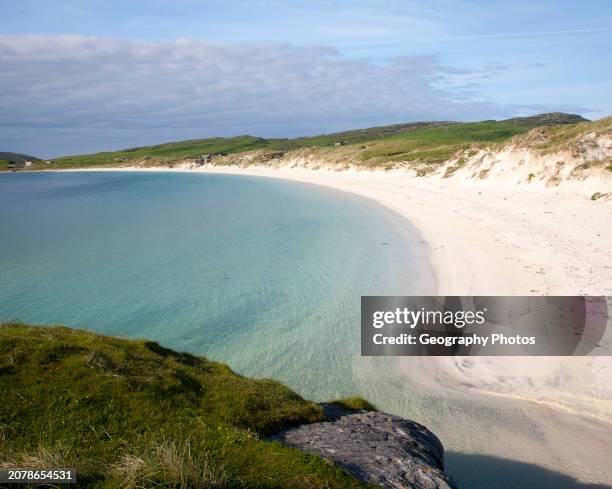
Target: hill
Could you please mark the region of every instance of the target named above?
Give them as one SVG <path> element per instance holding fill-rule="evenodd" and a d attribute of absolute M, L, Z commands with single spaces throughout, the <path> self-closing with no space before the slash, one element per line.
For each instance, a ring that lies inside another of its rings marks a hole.
<path fill-rule="evenodd" d="M 22 163 L 26 161 L 42 161 L 38 158 L 33 156 L 23 154 L 8 152 L 0 152 L 0 161 L 14 161 L 17 163 Z"/>
<path fill-rule="evenodd" d="M 524 117 L 517 117 L 503 120 L 503 122 L 523 127 L 530 128 L 538 127 L 542 126 L 561 125 L 575 124 L 583 122 L 591 122 L 587 119 L 577 114 L 570 114 L 558 112 L 548 113 Z"/>
<path fill-rule="evenodd" d="M 425 123 L 374 128 L 305 138 L 289 139 L 268 139 L 245 136 L 184 141 L 112 152 L 57 158 L 55 166 L 67 168 L 94 166 L 129 166 L 138 165 L 147 166 L 180 164 L 186 160 L 194 160 L 204 154 L 211 154 L 214 162 L 222 161 L 227 164 L 232 164 L 232 156 L 259 150 L 263 161 L 282 156 L 287 152 L 309 148 L 333 149 L 339 152 L 358 153 L 357 158 L 371 166 L 402 158 L 417 159 L 423 158 L 427 161 L 443 161 L 457 150 L 473 143 L 491 143 L 503 141 L 517 134 L 525 133 L 527 129 L 516 125 L 493 121 L 476 123 Z M 336 142 L 342 144 L 338 148 Z"/>
<path fill-rule="evenodd" d="M 225 157 L 259 150 L 261 158 L 255 158 L 256 162 L 266 161 L 282 156 L 287 152 L 311 148 L 334 149 L 339 153 L 345 153 L 365 166 L 383 166 L 392 161 L 439 163 L 446 160 L 455 152 L 474 144 L 489 145 L 507 140 L 515 135 L 525 133 L 547 121 L 551 123 L 566 123 L 580 117 L 569 114 L 543 114 L 538 116 L 510 119 L 506 121 L 487 121 L 470 123 L 446 122 L 421 122 L 375 127 L 293 139 L 269 139 L 246 135 L 227 138 L 217 138 L 199 139 L 132 148 L 118 151 L 63 157 L 55 160 L 57 167 L 71 168 L 93 166 L 148 166 L 181 164 L 188 160 L 195 160 L 202 155 L 211 155 L 213 162 L 220 161 L 231 164 L 232 158 L 219 159 Z"/>
<path fill-rule="evenodd" d="M 76 467 L 80 487 L 112 488 L 161 487 L 236 488 L 357 488 L 363 486 L 346 473 L 320 458 L 262 438 L 294 425 L 326 420 L 322 406 L 305 400 L 278 382 L 245 378 L 231 371 L 228 366 L 188 354 L 175 352 L 150 341 L 125 340 L 62 327 L 35 327 L 18 324 L 0 325 L 0 467 L 21 466 L 36 468 Z M 353 400 L 349 403 L 364 406 L 363 402 Z"/>

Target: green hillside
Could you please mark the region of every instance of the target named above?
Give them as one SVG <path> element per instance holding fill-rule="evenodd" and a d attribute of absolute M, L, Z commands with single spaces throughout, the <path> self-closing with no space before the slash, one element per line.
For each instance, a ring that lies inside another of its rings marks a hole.
<path fill-rule="evenodd" d="M 491 121 L 476 123 L 432 123 L 392 126 L 304 138 L 288 139 L 268 139 L 245 136 L 184 141 L 118 151 L 59 158 L 55 160 L 58 167 L 115 166 L 127 166 L 132 164 L 161 165 L 176 163 L 188 158 L 196 158 L 203 154 L 220 155 L 229 155 L 256 150 L 267 152 L 286 152 L 303 148 L 332 148 L 339 153 L 356 152 L 358 160 L 372 160 L 373 164 L 392 159 L 397 160 L 403 158 L 418 159 L 422 157 L 427 160 L 440 161 L 451 155 L 457 148 L 475 143 L 492 143 L 504 141 L 514 135 L 526 132 L 527 128 L 507 123 Z M 335 142 L 342 142 L 343 146 L 335 147 Z"/>
<path fill-rule="evenodd" d="M 252 161 L 259 163 L 264 162 L 271 158 L 277 158 L 293 151 L 311 149 L 315 152 L 322 150 L 333 160 L 350 160 L 351 164 L 372 167 L 386 167 L 389 163 L 408 164 L 416 163 L 433 165 L 445 161 L 457 151 L 475 145 L 490 145 L 506 141 L 516 135 L 547 124 L 556 125 L 574 124 L 586 120 L 577 115 L 558 113 L 554 113 L 497 121 L 487 121 L 468 123 L 446 122 L 424 122 L 389 125 L 293 139 L 268 139 L 252 136 L 243 136 L 189 140 L 85 155 L 68 156 L 55 159 L 54 168 L 72 168 L 114 166 L 161 166 L 177 164 L 187 159 L 195 159 L 205 154 L 212 155 L 214 164 L 234 164 L 238 161 L 231 156 L 247 152 L 259 151 L 260 157 Z"/>
<path fill-rule="evenodd" d="M 504 122 L 529 128 L 530 129 L 536 127 L 545 126 L 570 125 L 585 122 L 591 122 L 587 119 L 577 114 L 570 114 L 558 112 L 548 113 L 531 116 L 510 118 L 501 122 Z"/>
<path fill-rule="evenodd" d="M 488 145 L 503 142 L 518 134 L 528 132 L 526 128 L 502 122 L 490 121 L 473 123 L 460 123 L 419 129 L 409 133 L 391 136 L 373 142 L 361 150 L 359 156 L 360 160 L 370 166 L 376 166 L 393 161 L 410 163 L 415 162 L 433 164 L 441 163 L 449 158 L 458 150 L 465 149 L 475 145 Z"/>
<path fill-rule="evenodd" d="M 8 152 L 0 152 L 0 169 L 11 161 L 18 163 L 22 163 L 29 160 L 35 162 L 41 160 L 38 158 L 30 155 L 18 153 Z"/>
<path fill-rule="evenodd" d="M 118 488 L 156 487 L 171 488 L 357 488 L 363 485 L 320 458 L 264 440 L 265 436 L 292 425 L 324 420 L 323 410 L 319 405 L 305 400 L 277 381 L 251 379 L 235 374 L 227 366 L 185 353 L 178 353 L 149 341 L 125 340 L 62 327 L 35 327 L 18 324 L 0 325 L 0 467 L 22 466 L 35 468 L 76 467 L 80 487 Z M 349 404 L 363 406 L 363 402 L 350 399 Z"/>
<path fill-rule="evenodd" d="M 251 136 L 239 136 L 230 138 L 214 138 L 174 142 L 151 146 L 133 148 L 112 152 L 103 152 L 92 154 L 63 157 L 55 159 L 56 166 L 63 167 L 104 166 L 124 166 L 136 161 L 146 161 L 150 159 L 150 163 L 164 164 L 188 158 L 195 158 L 203 154 L 227 154 L 259 149 L 272 148 L 271 141 Z"/>
<path fill-rule="evenodd" d="M 433 122 L 431 123 L 410 123 L 356 130 L 309 137 L 304 137 L 292 139 L 267 139 L 251 136 L 240 136 L 228 138 L 215 138 L 191 140 L 128 149 L 112 152 L 104 152 L 87 155 L 82 155 L 63 157 L 55 160 L 57 166 L 64 167 L 99 166 L 113 166 L 128 165 L 135 162 L 161 165 L 175 162 L 189 158 L 196 158 L 203 154 L 220 155 L 229 155 L 253 150 L 286 151 L 307 147 L 333 147 L 337 141 L 341 141 L 345 144 L 356 144 L 417 130 L 421 128 L 441 124 Z"/>

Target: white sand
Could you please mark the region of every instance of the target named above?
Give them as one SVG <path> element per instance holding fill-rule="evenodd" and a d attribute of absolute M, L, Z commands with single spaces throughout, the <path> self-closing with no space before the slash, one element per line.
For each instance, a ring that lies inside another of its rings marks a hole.
<path fill-rule="evenodd" d="M 77 171 L 161 171 L 218 173 L 280 178 L 325 186 L 370 198 L 405 217 L 415 226 L 430 245 L 430 259 L 436 275 L 439 295 L 612 295 L 612 200 L 593 202 L 570 187 L 566 190 L 562 187 L 553 189 L 499 184 L 499 180 L 485 180 L 481 182 L 457 178 L 443 179 L 439 177 L 418 178 L 406 171 L 337 171 L 258 167 L 238 168 L 232 167 L 166 168 L 124 167 L 120 168 L 92 168 Z"/>
<path fill-rule="evenodd" d="M 403 171 L 371 172 L 293 169 L 209 167 L 183 171 L 235 174 L 279 178 L 321 185 L 371 198 L 408 219 L 420 232 L 430 247 L 430 258 L 437 278 L 439 295 L 612 295 L 612 202 L 593 202 L 570 186 L 552 189 L 503 185 L 496 181 L 474 182 L 459 178 L 443 179 L 439 177 L 417 178 Z M 612 484 L 612 357 L 480 358 L 421 358 L 399 358 L 398 371 L 406 384 L 440 400 L 439 412 L 410 413 L 433 429 L 440 437 L 448 451 L 499 457 L 564 473 L 580 481 Z M 450 456 L 449 471 L 473 487 L 487 487 L 464 458 Z M 554 481 L 549 478 L 537 487 L 577 487 L 571 479 Z M 495 487 L 535 487 L 526 482 Z M 526 479 L 537 477 L 527 471 Z"/>

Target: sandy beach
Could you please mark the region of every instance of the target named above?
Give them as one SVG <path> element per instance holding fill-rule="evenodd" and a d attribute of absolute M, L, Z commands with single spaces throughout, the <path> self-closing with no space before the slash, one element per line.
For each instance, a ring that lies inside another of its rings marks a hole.
<path fill-rule="evenodd" d="M 89 168 L 81 171 L 169 171 L 217 173 L 279 178 L 324 186 L 370 198 L 409 220 L 418 230 L 429 245 L 430 259 L 437 281 L 439 295 L 612 295 L 612 250 L 608 247 L 612 239 L 612 201 L 591 201 L 572 187 L 549 189 L 500 184 L 498 180 L 488 180 L 476 183 L 456 178 L 444 179 L 439 177 L 417 178 L 411 173 L 403 171 L 337 171 L 260 167 L 238 168 L 232 167 L 164 168 L 124 167 L 120 168 Z"/>
<path fill-rule="evenodd" d="M 612 295 L 612 252 L 609 247 L 612 237 L 612 204 L 591 201 L 576 193 L 550 190 L 528 191 L 524 188 L 495 186 L 493 182 L 478 185 L 453 179 L 417 178 L 406 172 L 399 171 L 379 172 L 252 168 L 247 169 L 207 168 L 202 171 L 242 174 L 287 179 L 325 186 L 371 198 L 408 219 L 419 231 L 430 247 L 430 254 L 440 295 Z"/>
<path fill-rule="evenodd" d="M 285 179 L 324 186 L 370 198 L 404 217 L 418 229 L 427 244 L 440 295 L 612 295 L 612 202 L 592 202 L 572 187 L 551 189 L 517 187 L 493 181 L 475 183 L 459 179 L 419 178 L 402 171 L 340 171 L 253 167 L 244 169 L 229 167 L 205 167 L 196 169 L 115 168 L 107 171 L 171 171 L 233 174 Z M 488 457 L 503 470 L 518 470 L 525 478 L 524 485 L 511 487 L 531 487 L 529 482 L 542 477 L 541 487 L 583 487 L 582 483 L 608 484 L 612 481 L 609 440 L 612 436 L 612 357 L 552 357 L 530 358 L 487 357 L 471 358 L 430 357 L 426 358 L 399 358 L 396 363 L 396 372 L 406 387 L 437 399 L 438 410 L 407 413 L 425 424 L 440 436 L 448 452 L 449 471 L 472 483 L 472 487 L 484 487 L 476 474 L 482 457 Z M 566 474 L 561 478 L 551 478 L 548 472 Z"/>

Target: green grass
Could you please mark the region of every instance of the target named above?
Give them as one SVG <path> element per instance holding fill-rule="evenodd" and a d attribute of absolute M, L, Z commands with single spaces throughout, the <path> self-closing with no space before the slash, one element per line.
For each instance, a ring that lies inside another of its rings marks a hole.
<path fill-rule="evenodd" d="M 549 114 L 530 118 L 466 123 L 436 122 L 391 125 L 295 139 L 268 139 L 251 136 L 189 140 L 123 150 L 57 158 L 52 168 L 79 168 L 91 166 L 111 166 L 115 167 L 137 165 L 156 166 L 171 166 L 204 154 L 216 155 L 212 161 L 217 164 L 266 164 L 273 152 L 277 156 L 307 149 L 315 156 L 345 167 L 355 165 L 370 168 L 391 168 L 395 166 L 430 165 L 431 169 L 447 160 L 459 151 L 490 146 L 507 141 L 514 136 L 524 134 L 524 141 L 544 150 L 558 147 L 571 141 L 588 130 L 609 127 L 610 118 L 601 121 L 538 127 L 532 133 L 526 134 L 540 123 L 549 120 L 554 121 L 558 114 Z M 248 160 L 235 156 L 247 152 L 259 151 L 257 155 Z M 346 144 L 335 148 L 337 140 Z"/>
<path fill-rule="evenodd" d="M 362 398 L 358 397 L 350 397 L 348 398 L 331 401 L 331 403 L 352 411 L 377 411 L 376 407 L 367 401 Z"/>
<path fill-rule="evenodd" d="M 252 150 L 281 151 L 289 151 L 306 147 L 333 147 L 338 140 L 348 144 L 353 144 L 365 142 L 396 134 L 405 133 L 423 127 L 439 123 L 409 123 L 355 130 L 310 137 L 303 137 L 292 139 L 267 139 L 251 136 L 240 136 L 228 138 L 216 138 L 202 139 L 173 142 L 151 146 L 139 147 L 111 152 L 104 152 L 92 154 L 61 157 L 54 160 L 58 167 L 69 168 L 88 166 L 128 166 L 132 163 L 145 161 L 152 165 L 160 165 L 171 164 L 185 159 L 196 158 L 203 154 L 219 155 L 224 154 L 234 154 Z"/>
<path fill-rule="evenodd" d="M 425 141 L 433 143 L 448 144 L 473 143 L 476 142 L 489 142 L 494 143 L 504 141 L 517 134 L 527 132 L 527 129 L 503 122 L 489 121 L 482 122 L 453 124 L 421 129 L 407 134 L 389 137 L 389 139 L 412 141 Z"/>
<path fill-rule="evenodd" d="M 87 155 L 70 156 L 54 159 L 57 166 L 66 168 L 88 166 L 126 166 L 142 160 L 151 160 L 151 164 L 166 164 L 189 158 L 196 158 L 203 154 L 219 154 L 226 153 L 230 154 L 253 150 L 270 148 L 274 146 L 272 142 L 266 139 L 249 136 L 240 136 L 231 138 L 216 138 L 175 142 L 151 146 L 134 148 L 113 152 L 104 152 Z"/>
<path fill-rule="evenodd" d="M 376 165 L 390 161 L 417 162 L 431 164 L 438 164 L 444 162 L 457 152 L 475 145 L 488 145 L 503 142 L 518 134 L 528 132 L 526 128 L 502 122 L 490 121 L 483 122 L 452 124 L 420 129 L 404 134 L 391 136 L 375 142 L 362 152 L 360 156 L 363 162 L 372 162 Z"/>
<path fill-rule="evenodd" d="M 538 128 L 523 136 L 516 141 L 519 144 L 527 145 L 546 153 L 561 151 L 572 148 L 576 149 L 576 141 L 583 138 L 588 134 L 612 134 L 612 117 L 608 117 L 601 120 L 570 125 L 550 126 Z"/>
<path fill-rule="evenodd" d="M 363 485 L 322 459 L 263 439 L 268 435 L 293 425 L 324 420 L 323 409 L 317 404 L 305 400 L 281 384 L 272 380 L 257 380 L 237 375 L 227 366 L 185 353 L 178 353 L 149 341 L 126 340 L 63 327 L 35 327 L 18 324 L 7 324 L 0 327 L 0 466 L 53 467 L 76 467 L 81 487 L 113 487 L 295 488 L 359 488 Z M 359 406 L 365 401 L 349 400 L 350 405 Z"/>
<path fill-rule="evenodd" d="M 419 123 L 385 126 L 310 137 L 290 139 L 267 139 L 250 136 L 241 136 L 230 138 L 217 138 L 183 141 L 111 152 L 105 152 L 88 155 L 71 156 L 54 159 L 57 167 L 66 168 L 93 166 L 128 166 L 133 164 L 162 165 L 172 164 L 204 154 L 221 155 L 234 155 L 248 151 L 261 150 L 265 152 L 287 152 L 304 148 L 329 148 L 337 155 L 350 154 L 352 159 L 374 166 L 383 165 L 390 161 L 410 160 L 437 163 L 445 160 L 457 150 L 475 143 L 492 143 L 504 141 L 514 135 L 526 132 L 526 128 L 502 122 L 489 121 L 477 123 Z M 346 145 L 334 147 L 336 141 L 342 141 Z"/>

